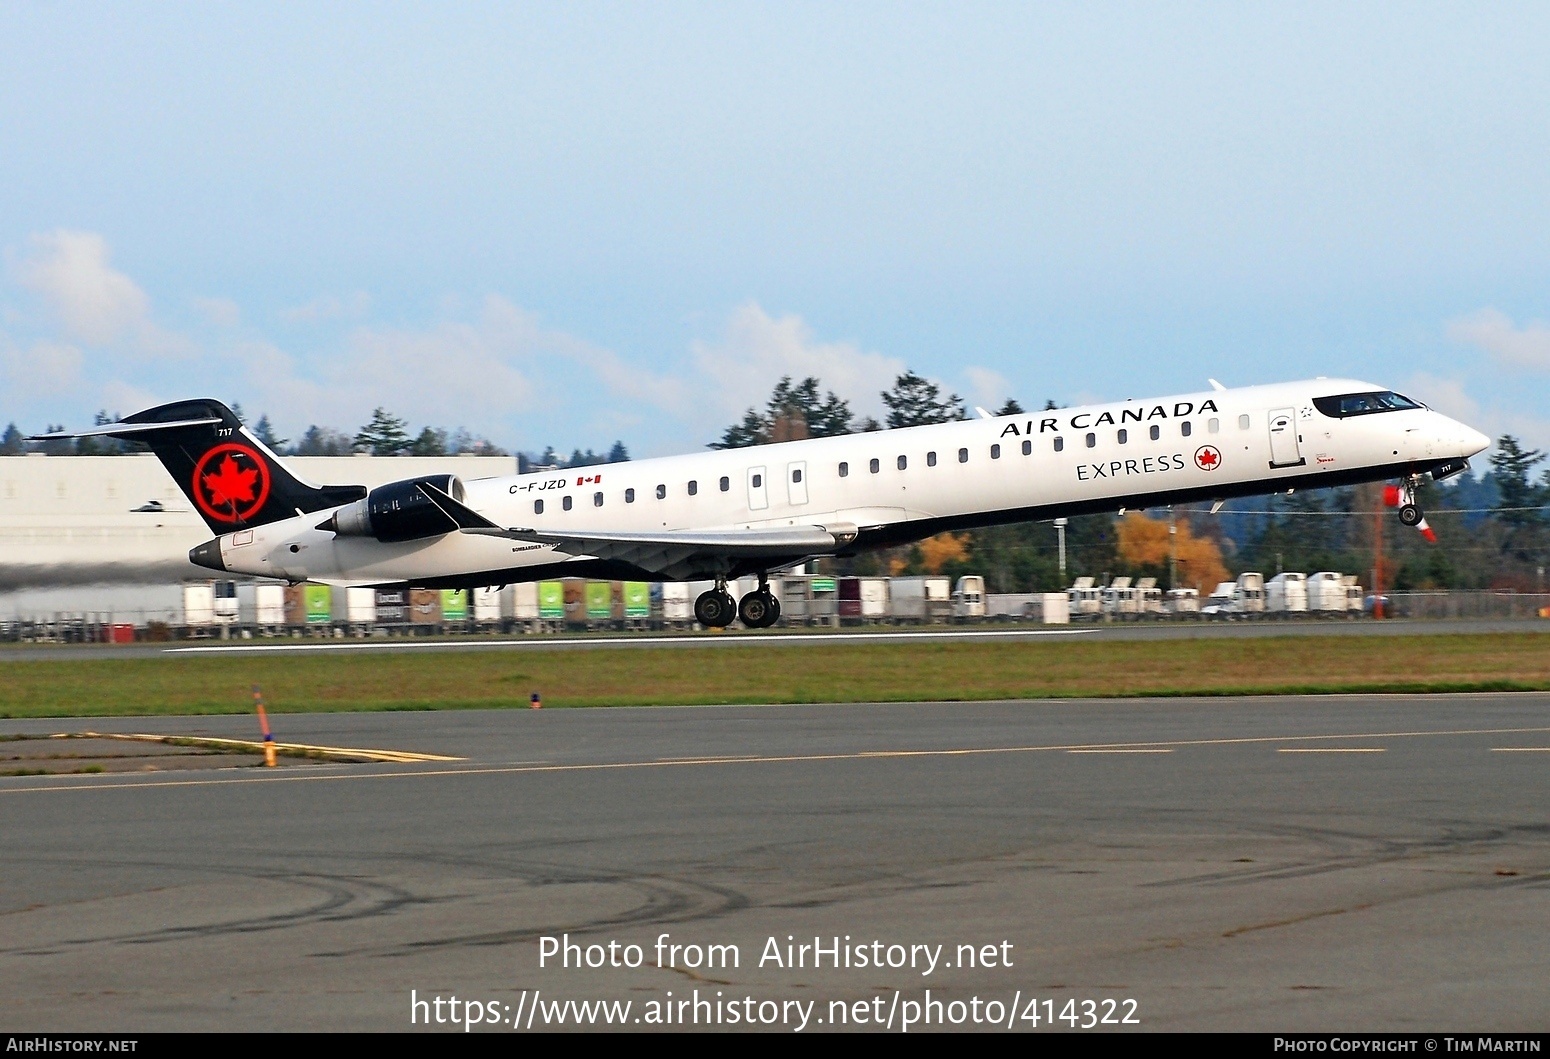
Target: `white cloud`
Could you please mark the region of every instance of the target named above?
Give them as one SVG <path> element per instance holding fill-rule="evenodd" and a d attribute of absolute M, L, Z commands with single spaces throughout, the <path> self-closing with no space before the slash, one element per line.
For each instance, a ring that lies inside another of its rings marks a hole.
<path fill-rule="evenodd" d="M 977 366 L 970 366 L 963 371 L 970 384 L 970 403 L 994 411 L 1004 403 L 1011 390 L 1010 382 L 998 372 Z"/>
<path fill-rule="evenodd" d="M 31 237 L 32 253 L 17 263 L 14 270 L 17 281 L 40 298 L 68 339 L 90 346 L 107 346 L 126 341 L 131 350 L 152 356 L 183 355 L 193 348 L 185 338 L 159 328 L 151 318 L 149 298 L 131 278 L 109 265 L 109 245 L 99 233 L 59 230 Z"/>
<path fill-rule="evenodd" d="M 1437 411 L 1467 424 L 1473 423 L 1480 417 L 1480 404 L 1466 393 L 1462 381 L 1438 377 L 1426 372 L 1416 372 L 1404 383 L 1405 395 L 1418 399 Z"/>
<path fill-rule="evenodd" d="M 1447 329 L 1448 337 L 1454 341 L 1474 345 L 1487 351 L 1505 364 L 1550 372 L 1550 325 L 1535 320 L 1522 328 L 1516 328 L 1509 316 L 1493 308 L 1485 308 L 1473 314 L 1450 322 Z"/>
<path fill-rule="evenodd" d="M 3 390 L 9 397 L 36 397 L 71 393 L 81 387 L 83 354 L 75 345 L 51 341 L 40 341 L 25 349 L 15 345 L 0 334 L 0 379 L 4 380 Z"/>
<path fill-rule="evenodd" d="M 193 302 L 195 308 L 209 323 L 217 327 L 229 329 L 237 327 L 241 321 L 241 312 L 236 302 L 229 298 L 216 297 L 212 298 L 196 298 Z"/>
<path fill-rule="evenodd" d="M 59 230 L 51 233 L 32 236 L 33 253 L 15 267 L 20 284 L 40 296 L 69 338 L 95 345 L 106 345 L 149 321 L 149 299 L 130 278 L 108 265 L 109 250 L 105 238 L 95 233 Z"/>
<path fill-rule="evenodd" d="M 357 291 L 344 297 L 329 295 L 320 296 L 303 305 L 282 310 L 278 313 L 282 320 L 292 323 L 312 323 L 336 319 L 356 319 L 366 316 L 372 303 L 370 297 L 365 291 Z"/>
<path fill-rule="evenodd" d="M 818 377 L 823 387 L 850 401 L 854 412 L 875 415 L 882 407 L 879 395 L 906 369 L 904 361 L 842 342 L 817 342 L 805 322 L 795 314 L 773 319 L 757 303 L 747 303 L 734 311 L 719 342 L 695 341 L 690 349 L 695 366 L 704 377 L 698 388 L 705 405 L 732 416 L 751 406 L 762 406 L 777 381 L 786 374 L 797 380 L 810 376 Z"/>

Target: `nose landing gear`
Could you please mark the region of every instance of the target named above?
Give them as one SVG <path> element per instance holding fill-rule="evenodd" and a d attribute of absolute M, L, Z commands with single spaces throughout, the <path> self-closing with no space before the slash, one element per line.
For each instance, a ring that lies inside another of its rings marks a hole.
<path fill-rule="evenodd" d="M 1426 521 L 1424 513 L 1414 500 L 1415 491 L 1420 485 L 1420 476 L 1411 476 L 1402 485 L 1386 487 L 1384 494 L 1385 506 L 1396 507 L 1399 520 L 1403 525 L 1418 529 L 1429 542 L 1436 543 L 1437 537 Z"/>

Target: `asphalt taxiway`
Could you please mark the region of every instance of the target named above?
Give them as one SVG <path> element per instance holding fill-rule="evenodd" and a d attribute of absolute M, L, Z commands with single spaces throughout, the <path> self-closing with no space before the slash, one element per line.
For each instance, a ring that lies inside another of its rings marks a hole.
<path fill-rule="evenodd" d="M 487 1000 L 506 1021 L 538 991 L 546 998 L 646 1002 L 692 994 L 816 1001 L 813 1018 L 875 997 L 1001 1002 L 1133 999 L 1142 1029 L 1544 1030 L 1550 918 L 1550 694 L 1450 695 L 612 709 L 284 716 L 275 720 L 281 740 L 418 752 L 456 760 L 0 779 L 6 864 L 0 898 L 0 1011 L 10 1029 L 409 1029 L 413 996 Z M 771 939 L 800 945 L 814 938 L 944 947 L 936 969 L 758 965 Z M 538 966 L 543 935 L 587 945 L 641 945 L 641 968 Z M 92 720 L 95 730 L 252 738 L 250 717 Z M 672 944 L 737 946 L 739 966 L 657 968 L 651 954 L 661 934 Z M 69 721 L 0 721 L 0 734 L 50 733 Z M 995 966 L 965 966 L 958 945 L 997 948 Z"/>

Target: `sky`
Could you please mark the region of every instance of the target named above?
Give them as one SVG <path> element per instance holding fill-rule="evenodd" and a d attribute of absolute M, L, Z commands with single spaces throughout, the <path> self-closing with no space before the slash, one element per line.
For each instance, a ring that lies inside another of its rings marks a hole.
<path fill-rule="evenodd" d="M 1550 448 L 1550 13 L 1546 4 L 734 4 L 87 4 L 23 1 L 0 6 L 0 420 L 33 431 L 192 396 L 219 397 L 294 438 L 313 422 L 354 432 L 379 405 L 419 426 L 464 427 L 512 450 L 601 448 L 622 439 L 636 456 L 690 451 L 715 438 L 785 375 L 816 375 L 862 413 L 880 412 L 879 392 L 908 367 L 977 403 L 1110 400 L 1325 375 L 1351 375 L 1401 390 L 1483 430 Z"/>

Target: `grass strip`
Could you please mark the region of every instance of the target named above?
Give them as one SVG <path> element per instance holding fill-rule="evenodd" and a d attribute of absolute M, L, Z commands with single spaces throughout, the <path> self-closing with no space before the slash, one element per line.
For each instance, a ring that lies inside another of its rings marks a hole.
<path fill-rule="evenodd" d="M 1375 638 L 1339 636 L 1149 641 L 1026 641 L 898 643 L 813 643 L 766 653 L 677 647 L 590 651 L 538 650 L 304 655 L 274 654 L 0 661 L 0 718 L 248 713 L 253 683 L 261 686 L 272 712 L 299 712 L 526 707 L 529 693 L 540 691 L 545 707 L 744 703 L 827 703 L 881 701 L 971 701 L 992 699 L 1550 690 L 1550 654 L 1544 637 L 1530 632 Z"/>

